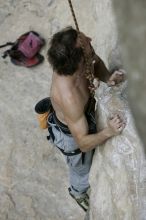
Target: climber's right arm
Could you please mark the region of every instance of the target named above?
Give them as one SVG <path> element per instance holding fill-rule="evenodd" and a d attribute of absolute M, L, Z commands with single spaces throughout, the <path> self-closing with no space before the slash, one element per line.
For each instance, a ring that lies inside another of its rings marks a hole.
<path fill-rule="evenodd" d="M 117 135 L 123 130 L 124 126 L 124 124 L 120 117 L 117 115 L 112 119 L 108 121 L 107 127 L 105 128 L 101 131 L 97 133 L 93 134 L 88 134 L 88 124 L 82 108 L 80 108 L 80 105 L 74 105 L 73 100 L 74 99 L 69 99 L 71 100 L 64 102 L 64 108 L 62 104 L 62 112 L 63 112 L 65 116 L 65 120 L 70 130 L 72 135 L 75 139 L 78 145 L 82 152 L 86 152 L 93 149 L 98 145 L 103 143 L 108 139 L 115 135 Z"/>

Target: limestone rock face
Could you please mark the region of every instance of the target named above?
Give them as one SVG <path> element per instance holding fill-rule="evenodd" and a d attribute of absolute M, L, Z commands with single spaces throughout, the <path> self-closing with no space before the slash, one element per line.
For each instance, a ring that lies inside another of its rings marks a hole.
<path fill-rule="evenodd" d="M 113 0 L 114 12 L 116 16 L 116 20 L 118 29 L 119 40 L 122 50 L 121 49 L 124 65 L 128 72 L 128 80 L 129 84 L 128 89 L 128 95 L 131 107 L 136 123 L 139 133 L 145 145 L 146 145 L 145 125 L 146 123 L 146 110 L 145 112 L 146 104 L 146 95 L 145 97 L 146 89 L 146 74 L 145 65 L 146 43 L 146 24 L 145 26 L 146 15 L 145 11 L 146 7 L 146 0 L 138 0 L 140 1 L 135 0 L 131 1 L 131 0 L 126 1 L 126 0 L 120 1 L 122 0 Z"/>
<path fill-rule="evenodd" d="M 134 114 L 141 136 L 145 142 L 145 123 L 141 123 L 145 121 L 145 115 L 144 111 L 145 107 L 145 99 L 143 96 L 145 90 L 144 71 L 145 65 L 144 56 L 145 46 L 142 50 L 144 44 L 144 34 L 140 35 L 139 32 L 143 33 L 145 30 L 145 24 L 144 1 L 140 1 L 135 4 L 131 1 L 114 1 L 115 10 L 112 9 L 112 1 L 106 1 L 108 7 L 102 6 L 104 16 L 100 17 L 100 3 L 95 0 L 96 10 L 96 15 L 98 18 L 98 26 L 102 25 L 104 20 L 106 26 L 106 36 L 110 36 L 107 41 L 110 43 L 107 50 L 106 43 L 101 49 L 104 59 L 112 70 L 115 67 L 124 65 L 128 71 L 128 87 L 126 83 L 116 88 L 108 88 L 105 84 L 101 84 L 100 88 L 97 91 L 96 95 L 98 99 L 98 105 L 97 109 L 98 113 L 98 119 L 97 123 L 100 130 L 106 126 L 107 118 L 111 117 L 113 113 L 118 113 L 123 117 L 127 124 L 122 134 L 109 140 L 104 144 L 100 146 L 97 146 L 94 157 L 90 175 L 91 192 L 89 213 L 87 214 L 86 219 L 94 220 L 98 219 L 102 220 L 145 220 L 146 200 L 146 190 L 145 186 L 146 176 L 146 162 L 144 150 L 144 147 L 139 138 L 128 103 L 126 90 L 128 88 L 130 100 Z M 120 51 L 116 45 L 121 45 Z M 123 55 L 122 60 L 119 54 Z M 103 41 L 108 38 L 103 38 Z M 119 37 L 121 44 L 119 44 Z M 143 81 L 142 84 L 138 82 Z M 116 24 L 119 29 L 116 28 Z M 117 38 L 117 32 L 119 36 Z M 103 31 L 103 36 L 105 35 Z"/>
<path fill-rule="evenodd" d="M 121 134 L 108 140 L 106 143 L 97 147 L 94 157 L 90 175 L 91 192 L 90 203 L 90 220 L 94 220 L 98 219 L 103 220 L 142 220 L 146 219 L 146 190 L 145 186 L 146 176 L 146 163 L 143 146 L 138 136 L 128 104 L 126 94 L 125 96 L 126 82 L 117 87 L 110 88 L 105 84 L 101 84 L 100 88 L 97 91 L 96 95 L 98 98 L 98 105 L 97 109 L 98 113 L 98 117 L 97 122 L 99 131 L 103 129 L 106 125 L 108 118 L 117 113 L 121 116 L 126 123 L 126 127 Z"/>

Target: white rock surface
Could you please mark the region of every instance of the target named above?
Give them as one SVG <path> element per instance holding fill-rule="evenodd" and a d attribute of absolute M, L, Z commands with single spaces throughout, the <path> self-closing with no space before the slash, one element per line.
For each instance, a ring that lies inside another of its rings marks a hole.
<path fill-rule="evenodd" d="M 102 129 L 106 124 L 107 118 L 117 111 L 124 117 L 127 122 L 126 128 L 121 135 L 111 139 L 101 146 L 98 146 L 95 153 L 90 176 L 91 191 L 90 206 L 90 210 L 85 219 L 96 220 L 145 220 L 146 218 L 146 189 L 145 185 L 146 179 L 146 162 L 144 148 L 138 136 L 128 104 L 126 93 L 127 87 L 125 83 L 118 88 L 112 89 L 108 88 L 105 84 L 102 83 L 96 94 L 98 98 L 98 123 L 99 129 Z M 116 22 L 115 16 L 112 7 L 112 1 L 95 1 L 96 15 L 97 25 L 96 34 L 97 51 L 100 51 L 104 60 L 111 70 L 116 66 L 121 66 L 121 62 L 120 51 L 118 47 L 118 40 Z M 123 26 L 122 32 L 126 34 L 126 29 L 124 30 L 124 24 Z M 126 1 L 120 3 L 126 7 Z M 117 3 L 115 9 L 120 10 Z M 98 39 L 99 35 L 104 37 Z M 130 37 L 128 41 L 130 44 Z M 121 14 L 121 20 L 123 15 Z M 129 71 L 131 68 L 129 65 Z M 118 20 L 119 24 L 120 20 Z"/>
<path fill-rule="evenodd" d="M 146 189 L 145 185 L 146 179 L 146 160 L 143 146 L 138 136 L 128 104 L 125 92 L 126 86 L 126 82 L 116 88 L 109 88 L 104 82 L 97 91 L 96 95 L 98 98 L 98 130 L 102 130 L 106 125 L 108 117 L 109 118 L 116 113 L 120 115 L 126 123 L 126 127 L 120 135 L 110 139 L 103 144 L 97 147 L 94 157 L 90 175 L 91 194 L 90 201 L 90 220 L 98 220 L 96 219 L 105 220 L 146 220 Z"/>
<path fill-rule="evenodd" d="M 118 0 L 113 0 L 115 10 L 114 11 L 116 15 L 116 19 L 118 28 L 120 43 L 122 50 L 121 49 L 124 65 L 127 70 L 128 74 L 128 80 L 129 84 L 128 89 L 128 97 L 133 114 L 136 121 L 136 125 L 139 132 L 139 134 L 142 139 L 145 146 L 146 146 L 146 139 L 145 131 L 146 129 L 145 124 L 146 126 L 146 110 L 145 112 L 146 104 L 146 95 L 145 97 L 146 89 L 146 67 L 145 63 L 146 45 L 146 39 L 145 35 L 146 31 L 146 24 L 145 26 L 146 15 L 145 11 L 146 7 L 146 0 L 141 0 L 137 1 L 137 0 L 130 1 L 122 0 L 124 1 Z M 146 153 L 146 147 L 145 148 Z"/>

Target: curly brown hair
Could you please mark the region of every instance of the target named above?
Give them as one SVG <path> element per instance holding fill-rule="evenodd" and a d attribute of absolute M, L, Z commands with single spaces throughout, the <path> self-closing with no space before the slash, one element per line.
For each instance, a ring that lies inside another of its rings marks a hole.
<path fill-rule="evenodd" d="M 60 75 L 73 75 L 76 71 L 80 62 L 84 55 L 83 54 L 83 50 L 81 47 L 77 47 L 76 44 L 77 44 L 78 32 L 74 29 L 72 27 L 68 27 L 54 34 L 50 42 L 50 48 L 49 48 L 47 53 L 49 62 L 52 66 L 55 71 Z"/>

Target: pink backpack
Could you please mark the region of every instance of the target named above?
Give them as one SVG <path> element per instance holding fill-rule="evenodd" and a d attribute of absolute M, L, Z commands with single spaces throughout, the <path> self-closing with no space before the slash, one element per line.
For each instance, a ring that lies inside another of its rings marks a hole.
<path fill-rule="evenodd" d="M 39 52 L 44 43 L 44 40 L 39 36 L 32 32 L 30 32 L 24 40 L 23 42 L 22 40 L 22 42 L 18 44 L 18 50 L 22 52 L 26 57 L 31 58 L 36 55 L 37 52 L 38 54 L 38 50 Z"/>
<path fill-rule="evenodd" d="M 39 53 L 40 50 L 45 43 L 45 41 L 37 32 L 31 31 L 20 36 L 14 43 L 10 42 L 0 46 L 0 48 L 10 45 L 12 46 L 10 49 L 5 51 L 3 55 L 3 58 L 5 58 L 8 56 L 10 56 L 11 60 L 12 63 L 16 65 L 28 67 L 31 67 L 40 64 L 44 59 L 44 57 L 40 54 Z"/>

